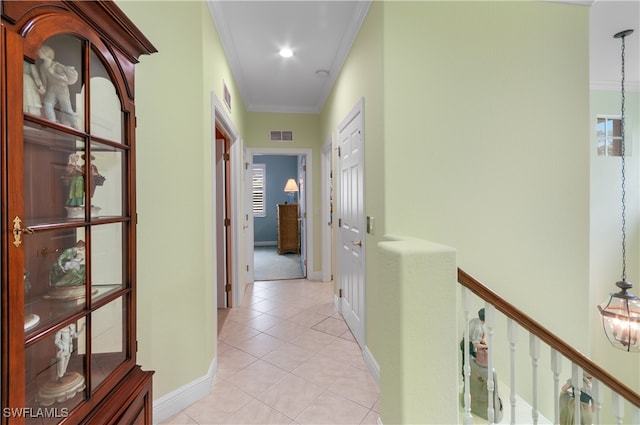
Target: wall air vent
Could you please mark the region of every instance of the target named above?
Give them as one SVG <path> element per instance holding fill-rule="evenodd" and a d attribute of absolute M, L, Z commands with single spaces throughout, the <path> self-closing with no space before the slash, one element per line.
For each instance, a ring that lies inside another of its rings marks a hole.
<path fill-rule="evenodd" d="M 289 131 L 280 130 L 276 131 L 270 131 L 270 141 L 273 142 L 280 142 L 278 143 L 287 142 L 293 142 L 294 140 L 293 135 L 293 131 Z"/>

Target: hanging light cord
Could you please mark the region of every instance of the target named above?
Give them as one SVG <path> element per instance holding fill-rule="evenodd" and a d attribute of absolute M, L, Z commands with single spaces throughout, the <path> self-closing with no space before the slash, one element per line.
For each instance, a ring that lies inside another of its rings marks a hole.
<path fill-rule="evenodd" d="M 622 67 L 621 78 L 621 151 L 622 197 L 621 196 L 622 204 L 622 282 L 626 281 L 626 213 L 625 198 L 626 194 L 625 185 L 626 181 L 625 180 L 625 92 L 624 88 L 625 78 L 625 37 L 624 35 L 620 38 L 622 39 L 621 58 Z"/>

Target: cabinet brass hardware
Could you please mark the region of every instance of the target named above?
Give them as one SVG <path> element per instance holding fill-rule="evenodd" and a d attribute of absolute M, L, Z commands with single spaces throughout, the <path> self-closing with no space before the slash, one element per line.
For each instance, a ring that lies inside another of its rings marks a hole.
<path fill-rule="evenodd" d="M 44 256 L 50 254 L 55 254 L 60 252 L 62 250 L 58 249 L 53 249 L 51 250 L 46 247 L 43 247 L 39 252 L 40 255 Z"/>
<path fill-rule="evenodd" d="M 34 231 L 28 227 L 24 228 L 21 227 L 22 221 L 17 215 L 13 221 L 14 224 L 13 229 L 14 243 L 13 241 L 14 246 L 19 247 L 22 242 L 22 234 L 24 233 L 33 235 Z"/>

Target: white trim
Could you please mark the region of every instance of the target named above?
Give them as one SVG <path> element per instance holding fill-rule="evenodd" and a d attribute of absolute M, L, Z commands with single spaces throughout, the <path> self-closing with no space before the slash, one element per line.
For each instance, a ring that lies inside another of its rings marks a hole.
<path fill-rule="evenodd" d="M 307 259 L 307 278 L 310 280 L 321 280 L 318 274 L 313 272 L 314 268 L 313 260 L 314 256 L 313 247 L 314 243 L 313 232 L 314 225 L 313 218 L 313 195 L 314 191 L 313 172 L 313 150 L 309 148 L 255 148 L 247 147 L 247 155 L 253 157 L 253 155 L 271 155 L 298 156 L 302 155 L 306 156 L 306 185 L 305 198 L 307 215 L 306 236 L 307 245 L 306 249 Z M 250 248 L 253 250 L 253 246 Z"/>
<path fill-rule="evenodd" d="M 240 277 L 245 276 L 245 272 L 240 269 L 239 259 L 243 254 L 240 248 L 244 248 L 244 244 L 240 237 L 242 233 L 242 220 L 234 219 L 242 217 L 242 201 L 241 196 L 244 179 L 242 167 L 243 162 L 242 153 L 242 141 L 225 107 L 214 92 L 211 92 L 211 100 L 213 121 L 211 127 L 211 138 L 212 148 L 211 169 L 215 171 L 215 146 L 216 138 L 215 129 L 216 123 L 228 134 L 231 139 L 230 153 L 231 163 L 231 219 L 232 261 L 232 306 L 240 306 L 244 289 Z M 214 282 L 214 293 L 217 293 L 216 270 L 216 265 L 214 261 L 212 275 Z M 211 220 L 214 237 L 216 237 L 215 214 L 212 214 Z M 215 172 L 212 172 L 212 187 L 216 188 Z"/>
<path fill-rule="evenodd" d="M 254 246 L 277 246 L 277 240 L 275 241 L 259 241 L 255 242 L 254 240 Z"/>
<path fill-rule="evenodd" d="M 590 90 L 615 91 L 621 91 L 621 81 L 590 81 Z M 625 81 L 625 92 L 634 93 L 640 92 L 640 82 L 636 81 Z"/>
<path fill-rule="evenodd" d="M 380 368 L 372 353 L 366 344 L 362 352 L 364 361 L 373 377 L 379 389 L 380 387 Z"/>
<path fill-rule="evenodd" d="M 332 165 L 332 137 L 330 136 L 325 142 L 322 147 L 321 166 L 321 224 L 322 246 L 321 250 L 322 254 L 321 280 L 326 282 L 331 280 L 332 267 L 332 243 L 333 225 L 328 221 L 331 214 L 329 200 L 331 189 L 328 183 L 331 177 L 330 176 Z"/>
<path fill-rule="evenodd" d="M 173 416 L 194 403 L 210 394 L 211 390 L 217 370 L 217 358 L 214 358 L 210 365 L 206 375 L 196 379 L 189 383 L 171 392 L 160 398 L 153 401 L 153 423 L 158 424 Z"/>

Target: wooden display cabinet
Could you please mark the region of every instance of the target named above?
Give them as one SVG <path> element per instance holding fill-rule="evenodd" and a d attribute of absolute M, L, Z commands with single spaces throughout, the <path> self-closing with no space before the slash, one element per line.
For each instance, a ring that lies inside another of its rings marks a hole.
<path fill-rule="evenodd" d="M 112 1 L 58 1 L 0 1 L 2 16 L 0 31 L 0 152 L 1 163 L 0 194 L 2 199 L 1 290 L 2 343 L 0 352 L 2 373 L 1 390 L 1 424 L 151 424 L 151 372 L 144 372 L 136 363 L 136 247 L 134 66 L 141 54 L 151 54 L 157 50 Z"/>
<path fill-rule="evenodd" d="M 298 204 L 277 204 L 277 211 L 278 237 L 278 254 L 291 253 L 300 254 L 300 242 L 298 216 Z"/>

